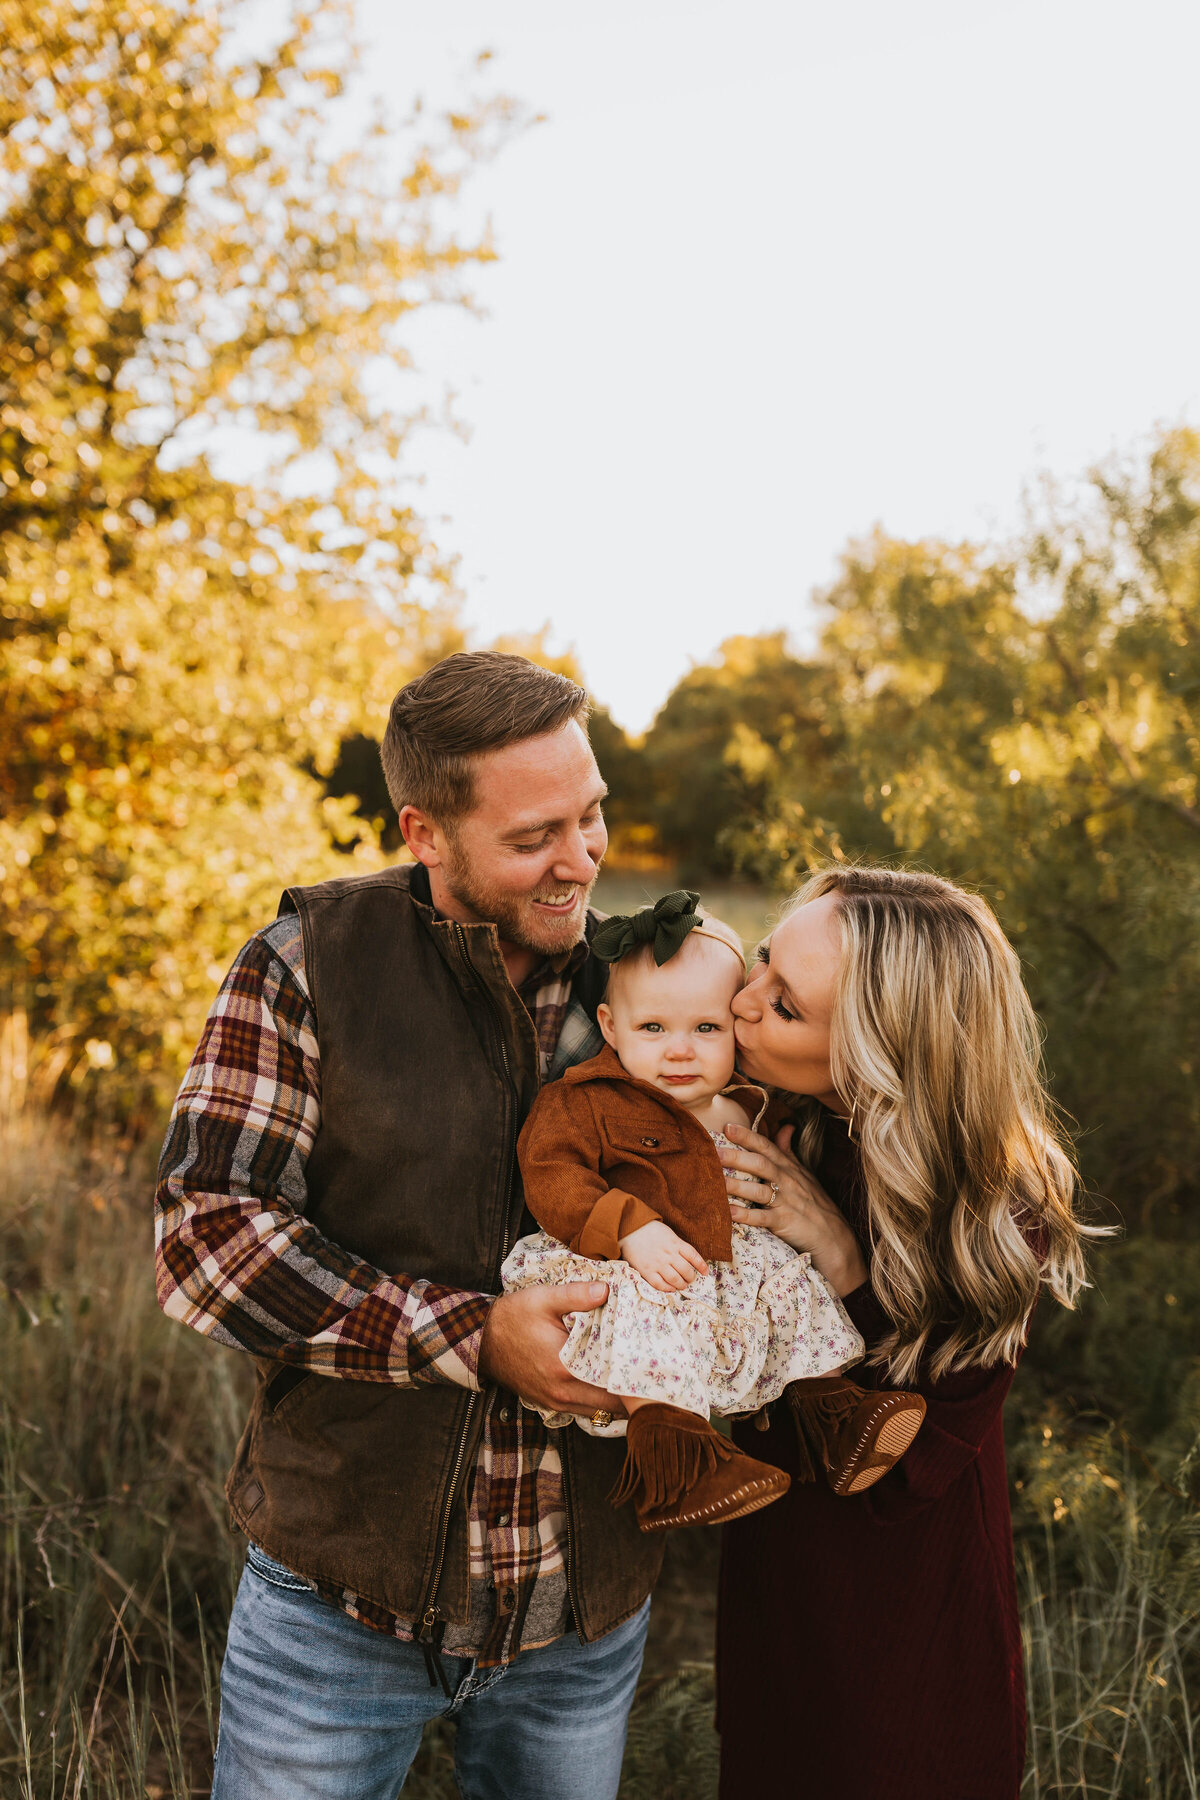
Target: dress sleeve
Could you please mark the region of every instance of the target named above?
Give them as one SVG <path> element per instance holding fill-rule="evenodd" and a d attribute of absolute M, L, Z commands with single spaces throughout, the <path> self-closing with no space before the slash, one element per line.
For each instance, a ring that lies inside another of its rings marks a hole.
<path fill-rule="evenodd" d="M 975 1461 L 998 1420 L 1016 1371 L 1013 1365 L 1003 1364 L 985 1368 L 973 1368 L 933 1380 L 923 1376 L 910 1386 L 926 1400 L 927 1414 L 911 1447 L 890 1472 L 861 1498 L 880 1522 L 898 1521 L 909 1517 L 940 1498 L 959 1475 Z M 868 1282 L 842 1299 L 845 1309 L 869 1346 L 885 1335 L 888 1320 Z"/>
<path fill-rule="evenodd" d="M 602 1260 L 619 1259 L 621 1238 L 661 1216 L 635 1196 L 609 1186 L 600 1171 L 600 1143 L 589 1101 L 578 1090 L 554 1081 L 542 1090 L 521 1133 L 517 1149 L 526 1202 L 537 1223 L 548 1233 L 580 1255 Z"/>

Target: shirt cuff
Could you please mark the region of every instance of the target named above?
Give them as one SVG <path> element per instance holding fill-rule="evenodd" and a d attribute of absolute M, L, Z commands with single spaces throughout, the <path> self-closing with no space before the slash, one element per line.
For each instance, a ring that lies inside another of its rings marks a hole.
<path fill-rule="evenodd" d="M 434 1385 L 452 1385 L 478 1392 L 485 1386 L 478 1367 L 485 1327 L 496 1296 L 447 1289 L 428 1283 L 408 1344 L 408 1375 L 413 1382 Z"/>
<path fill-rule="evenodd" d="M 647 1223 L 658 1221 L 661 1216 L 639 1199 L 618 1189 L 610 1189 L 596 1202 L 573 1247 L 580 1255 L 599 1260 L 617 1260 L 621 1257 L 620 1240 Z"/>

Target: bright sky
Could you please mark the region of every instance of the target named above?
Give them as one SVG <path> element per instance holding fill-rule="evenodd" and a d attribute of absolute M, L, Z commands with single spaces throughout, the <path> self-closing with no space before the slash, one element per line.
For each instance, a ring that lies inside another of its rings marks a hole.
<path fill-rule="evenodd" d="M 959 537 L 1008 532 L 1019 521 L 1022 490 L 1043 468 L 1067 477 L 1163 423 L 1199 418 L 1200 5 L 1185 0 L 604 0 L 358 0 L 372 50 L 367 78 L 402 108 L 418 89 L 435 101 L 462 95 L 461 73 L 480 48 L 495 49 L 494 82 L 549 116 L 481 177 L 478 196 L 491 212 L 502 261 L 480 281 L 486 323 L 444 314 L 419 320 L 413 344 L 432 377 L 455 388 L 471 441 L 423 437 L 424 508 L 460 561 L 468 618 L 478 640 L 551 622 L 553 646 L 575 645 L 591 687 L 627 727 L 643 729 L 677 678 L 729 634 L 782 628 L 811 643 L 813 588 L 830 580 L 844 542 L 880 523 L 893 534 Z"/>

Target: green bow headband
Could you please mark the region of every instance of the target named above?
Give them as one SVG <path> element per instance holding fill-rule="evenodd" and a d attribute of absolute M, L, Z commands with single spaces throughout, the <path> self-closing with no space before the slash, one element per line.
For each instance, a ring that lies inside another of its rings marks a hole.
<path fill-rule="evenodd" d="M 677 890 L 661 898 L 651 907 L 645 907 L 630 915 L 612 915 L 596 931 L 591 941 L 591 951 L 602 961 L 613 964 L 642 945 L 653 944 L 655 963 L 660 966 L 678 951 L 691 931 L 702 923 L 698 909 L 700 894 L 686 890 Z"/>

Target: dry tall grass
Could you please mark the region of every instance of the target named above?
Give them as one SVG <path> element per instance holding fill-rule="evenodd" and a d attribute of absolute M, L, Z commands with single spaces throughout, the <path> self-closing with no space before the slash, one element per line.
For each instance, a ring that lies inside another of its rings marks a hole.
<path fill-rule="evenodd" d="M 119 1172 L 113 1152 L 72 1150 L 51 1128 L 27 1117 L 0 1142 L 0 1519 L 0 1795 L 6 1800 L 176 1800 L 207 1792 L 221 1642 L 242 1553 L 226 1529 L 221 1489 L 244 1409 L 247 1370 L 238 1355 L 218 1350 L 161 1318 L 153 1299 L 148 1180 Z M 1067 1519 L 1053 1529 L 1053 1555 L 1035 1546 L 1024 1571 L 1024 1615 L 1032 1713 L 1030 1797 L 1139 1796 L 1161 1800 L 1200 1796 L 1200 1763 L 1194 1738 L 1199 1664 L 1195 1513 L 1159 1494 L 1146 1506 L 1127 1482 L 1106 1525 Z M 692 1660 L 699 1647 L 689 1622 L 711 1605 L 712 1547 L 690 1533 L 659 1603 L 654 1659 L 632 1720 L 622 1800 L 702 1800 L 716 1791 L 710 1669 Z M 431 1730 L 406 1790 L 419 1800 L 450 1800 L 451 1733 Z"/>

